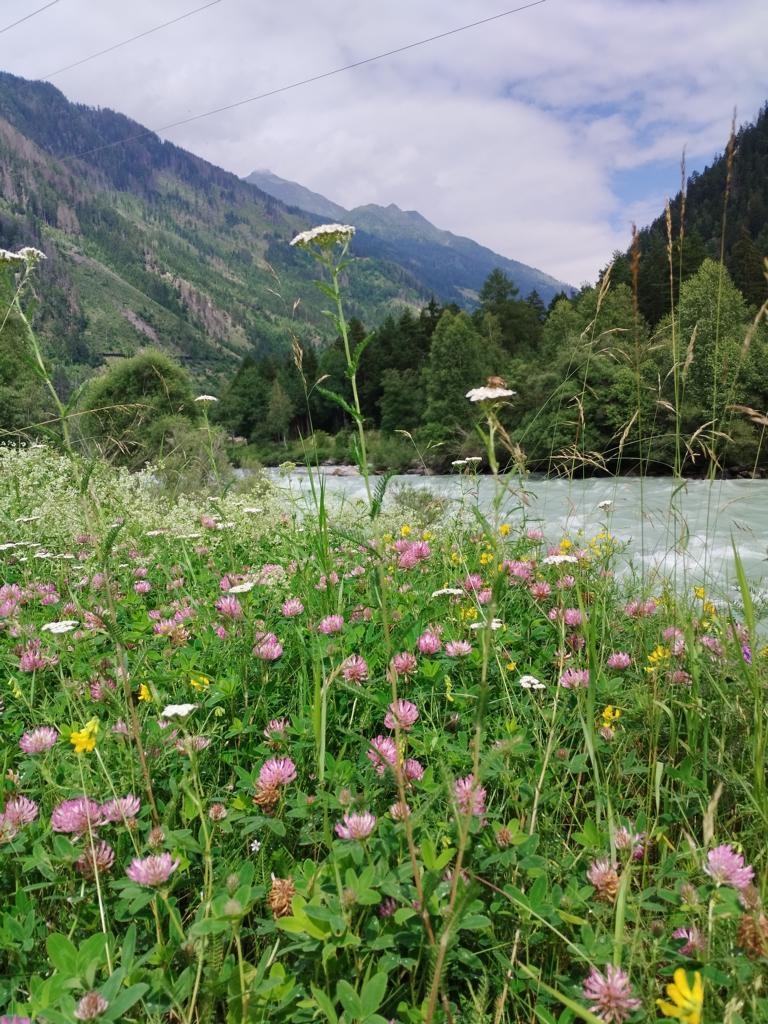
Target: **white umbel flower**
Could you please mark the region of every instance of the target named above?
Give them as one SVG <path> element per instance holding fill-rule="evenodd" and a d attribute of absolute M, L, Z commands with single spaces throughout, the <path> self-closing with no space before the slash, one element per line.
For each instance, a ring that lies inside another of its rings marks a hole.
<path fill-rule="evenodd" d="M 545 688 L 545 684 L 541 683 L 534 675 L 522 675 L 519 680 L 519 685 L 524 688 L 528 689 L 537 690 Z"/>
<path fill-rule="evenodd" d="M 498 387 L 482 386 L 484 387 L 474 388 L 467 392 L 465 397 L 472 402 L 480 402 L 497 400 L 503 398 L 512 397 L 516 395 L 516 391 L 503 387 Z"/>
<path fill-rule="evenodd" d="M 162 712 L 161 717 L 166 719 L 176 717 L 185 718 L 194 710 L 199 706 L 196 704 L 186 703 L 188 704 L 173 704 L 166 706 Z"/>
<path fill-rule="evenodd" d="M 290 246 L 306 247 L 314 242 L 322 246 L 332 246 L 338 242 L 348 243 L 355 232 L 354 226 L 334 223 L 318 226 L 300 233 L 291 240 Z"/>
<path fill-rule="evenodd" d="M 69 632 L 75 629 L 79 624 L 79 620 L 61 620 L 47 623 L 41 626 L 41 631 L 46 631 L 55 634 L 61 634 Z"/>
<path fill-rule="evenodd" d="M 218 402 L 218 398 L 214 396 L 206 394 L 201 394 L 194 399 L 195 402 L 202 403 L 214 403 Z"/>

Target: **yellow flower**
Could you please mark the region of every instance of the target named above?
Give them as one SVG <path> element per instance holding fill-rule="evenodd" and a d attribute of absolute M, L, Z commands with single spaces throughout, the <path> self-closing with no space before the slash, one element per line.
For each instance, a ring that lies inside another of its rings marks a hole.
<path fill-rule="evenodd" d="M 424 530 L 422 534 L 422 540 L 426 541 L 430 541 L 433 537 L 433 533 L 428 530 Z"/>
<path fill-rule="evenodd" d="M 99 727 L 99 720 L 95 717 L 88 721 L 81 731 L 73 731 L 70 735 L 70 741 L 73 745 L 76 753 L 90 752 L 94 750 L 96 746 L 96 737 Z"/>
<path fill-rule="evenodd" d="M 190 685 L 196 690 L 201 691 L 207 688 L 210 684 L 210 679 L 202 674 L 197 676 L 192 676 L 190 680 Z"/>
<path fill-rule="evenodd" d="M 621 716 L 621 710 L 611 705 L 608 705 L 603 709 L 602 714 L 603 722 L 605 726 L 609 726 Z"/>
<path fill-rule="evenodd" d="M 138 699 L 140 701 L 152 701 L 152 696 L 148 686 L 143 683 L 140 685 Z"/>
<path fill-rule="evenodd" d="M 671 653 L 670 649 L 662 645 L 658 645 L 648 656 L 648 666 L 644 669 L 648 674 L 662 667 L 664 663 L 668 662 L 671 657 Z"/>
<path fill-rule="evenodd" d="M 478 614 L 477 610 L 473 605 L 468 607 L 460 610 L 460 617 L 462 620 L 473 621 L 478 618 Z"/>
<path fill-rule="evenodd" d="M 510 660 L 506 665 L 506 670 L 510 672 L 514 672 L 517 668 L 517 664 L 515 660 Z"/>
<path fill-rule="evenodd" d="M 505 537 L 509 536 L 511 529 L 510 525 L 506 523 L 502 523 L 499 528 L 499 532 L 500 536 Z"/>
<path fill-rule="evenodd" d="M 386 543 L 391 543 L 393 539 L 393 535 L 390 533 L 385 533 L 382 538 L 385 544 Z"/>
<path fill-rule="evenodd" d="M 709 601 L 705 601 L 703 605 L 703 612 L 711 618 L 717 618 L 717 610 L 714 604 Z"/>
<path fill-rule="evenodd" d="M 703 601 L 705 597 L 705 591 L 704 587 L 700 586 L 694 588 L 694 593 L 695 597 Z"/>
<path fill-rule="evenodd" d="M 563 551 L 567 551 L 573 546 L 573 542 L 567 538 L 563 538 L 560 542 L 560 547 Z"/>
<path fill-rule="evenodd" d="M 456 552 L 452 552 L 451 555 L 451 559 L 452 563 L 456 564 L 460 562 L 461 560 L 460 555 Z"/>
<path fill-rule="evenodd" d="M 449 702 L 454 702 L 454 698 L 452 695 L 452 682 L 449 676 L 445 676 L 444 681 L 446 692 L 446 700 Z"/>
<path fill-rule="evenodd" d="M 480 564 L 485 565 L 489 564 L 493 559 L 493 555 L 488 552 L 483 552 L 480 557 Z"/>
<path fill-rule="evenodd" d="M 678 1019 L 682 1024 L 701 1024 L 704 995 L 700 971 L 695 972 L 693 986 L 690 986 L 686 972 L 682 968 L 675 970 L 673 983 L 666 986 L 667 995 L 672 1002 L 659 999 L 656 1002 L 661 1012 L 665 1017 Z"/>
<path fill-rule="evenodd" d="M 400 533 L 401 537 L 406 538 L 411 534 L 411 527 L 405 523 L 400 529 Z"/>

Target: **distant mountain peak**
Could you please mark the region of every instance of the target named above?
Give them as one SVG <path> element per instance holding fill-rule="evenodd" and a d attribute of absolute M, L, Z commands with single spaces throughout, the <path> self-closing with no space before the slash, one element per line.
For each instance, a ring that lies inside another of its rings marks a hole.
<path fill-rule="evenodd" d="M 343 220 L 358 228 L 354 251 L 359 255 L 382 258 L 401 265 L 438 298 L 463 305 L 472 304 L 483 283 L 493 269 L 501 269 L 511 278 L 524 297 L 535 289 L 546 303 L 557 293 L 575 289 L 535 268 L 500 255 L 470 239 L 438 228 L 417 210 L 404 210 L 394 203 L 384 205 L 373 203 L 361 205 L 349 210 L 297 183 L 280 178 L 271 171 L 254 171 L 246 180 L 272 196 L 315 217 Z"/>

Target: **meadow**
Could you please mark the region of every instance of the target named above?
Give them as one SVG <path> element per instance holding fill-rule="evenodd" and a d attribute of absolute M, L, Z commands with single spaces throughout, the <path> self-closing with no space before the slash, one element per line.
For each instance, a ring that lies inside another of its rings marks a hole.
<path fill-rule="evenodd" d="M 768 1018 L 768 950 L 765 743 L 768 658 L 746 582 L 731 606 L 700 589 L 616 573 L 623 541 L 611 534 L 608 509 L 595 509 L 595 530 L 582 535 L 544 536 L 521 499 L 513 514 L 443 516 L 431 506 L 366 505 L 337 514 L 318 484 L 314 515 L 299 514 L 279 487 L 255 475 L 241 489 L 165 498 L 151 470 L 137 475 L 43 445 L 0 448 L 0 642 L 3 785 L 0 824 L 0 1020 L 4 1022 L 357 1022 L 637 1022 L 675 1018 L 683 1024 L 759 1024 Z"/>

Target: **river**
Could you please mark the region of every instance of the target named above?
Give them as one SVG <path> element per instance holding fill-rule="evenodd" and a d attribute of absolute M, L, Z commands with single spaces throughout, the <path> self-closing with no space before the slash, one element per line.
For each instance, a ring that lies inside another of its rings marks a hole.
<path fill-rule="evenodd" d="M 752 585 L 763 600 L 768 598 L 768 480 L 677 481 L 667 478 L 611 478 L 580 480 L 530 477 L 526 482 L 525 516 L 529 526 L 539 527 L 551 544 L 567 535 L 576 542 L 580 530 L 585 539 L 592 537 L 604 527 L 626 547 L 621 571 L 651 575 L 659 571 L 689 585 L 705 584 L 715 587 L 724 596 L 736 586 L 734 543 Z M 450 501 L 450 515 L 460 516 L 474 504 L 485 514 L 491 511 L 496 490 L 493 478 L 464 471 L 451 476 L 395 476 L 389 481 L 385 506 L 389 508 L 399 487 L 423 489 Z M 334 475 L 332 469 L 323 473 L 327 494 L 336 503 L 347 505 L 365 501 L 365 487 L 360 475 Z M 300 505 L 312 501 L 307 472 L 298 469 L 287 474 L 268 469 L 269 478 L 288 491 Z M 499 518 L 512 523 L 522 520 L 522 502 L 517 488 L 503 499 Z M 373 476 L 372 488 L 381 478 Z M 607 510 L 598 506 L 611 501 Z"/>

